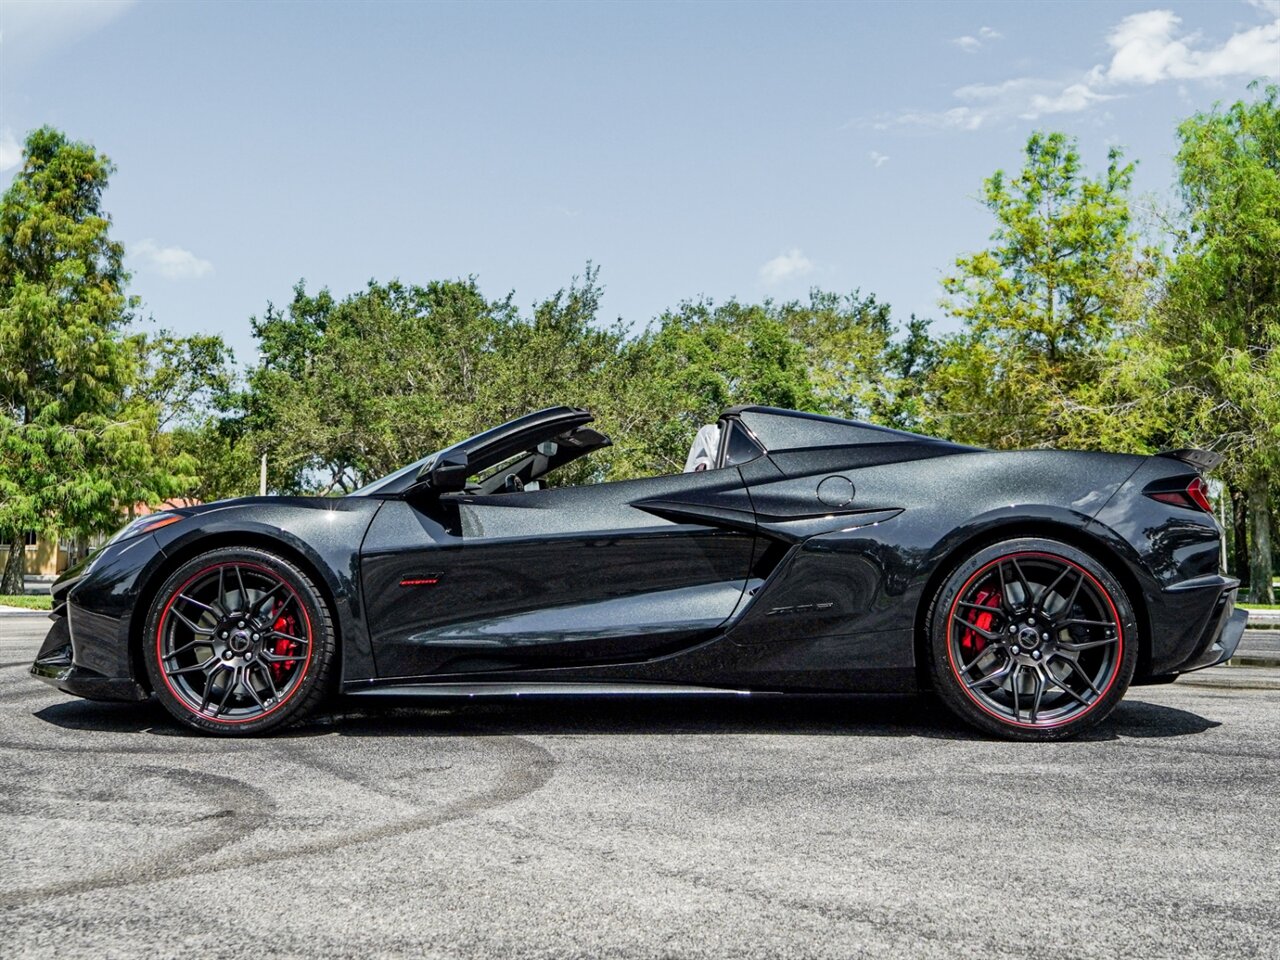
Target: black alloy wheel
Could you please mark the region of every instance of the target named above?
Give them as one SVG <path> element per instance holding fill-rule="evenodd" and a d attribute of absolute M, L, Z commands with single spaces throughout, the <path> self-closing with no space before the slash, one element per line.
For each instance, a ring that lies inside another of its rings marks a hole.
<path fill-rule="evenodd" d="M 995 544 L 977 552 L 952 573 L 935 597 L 930 612 L 933 685 L 955 713 L 982 730 L 1017 739 L 1057 739 L 1074 735 L 1107 715 L 1127 690 L 1137 659 L 1136 625 L 1132 607 L 1122 588 L 1105 567 L 1088 554 L 1057 541 L 1022 539 Z"/>
<path fill-rule="evenodd" d="M 307 575 L 285 559 L 257 549 L 223 548 L 193 558 L 168 579 L 158 593 L 147 622 L 143 643 L 150 682 L 161 703 L 179 720 L 202 731 L 233 735 L 261 732 L 294 721 L 312 710 L 324 695 L 336 646 L 332 619 L 325 602 Z"/>

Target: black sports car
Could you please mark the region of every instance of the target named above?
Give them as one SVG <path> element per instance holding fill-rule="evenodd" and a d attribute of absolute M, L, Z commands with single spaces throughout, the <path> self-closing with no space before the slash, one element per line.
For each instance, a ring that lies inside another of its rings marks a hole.
<path fill-rule="evenodd" d="M 255 497 L 157 513 L 139 519 L 54 585 L 53 625 L 31 671 L 69 694 L 137 701 L 154 694 L 181 722 L 213 734 L 253 734 L 297 720 L 335 691 L 351 697 L 564 694 L 937 693 L 961 718 L 990 733 L 1029 740 L 1067 737 L 1107 716 L 1131 683 L 1161 683 L 1232 656 L 1246 616 L 1233 610 L 1238 582 L 1219 573 L 1220 535 L 1201 477 L 1219 458 L 1190 449 L 1152 456 L 1050 451 L 993 452 L 862 423 L 750 405 L 729 409 L 716 426 L 702 429 L 685 474 L 556 487 L 557 470 L 610 444 L 585 410 L 558 406 L 528 415 L 447 448 L 343 498 Z"/>

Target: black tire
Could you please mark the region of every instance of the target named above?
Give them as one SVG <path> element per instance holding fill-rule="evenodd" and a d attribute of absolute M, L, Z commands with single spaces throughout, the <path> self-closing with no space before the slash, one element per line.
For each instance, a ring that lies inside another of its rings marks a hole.
<path fill-rule="evenodd" d="M 338 645 L 331 612 L 311 578 L 290 561 L 258 548 L 229 547 L 211 550 L 185 563 L 161 585 L 146 619 L 141 646 L 152 687 L 158 699 L 177 720 L 198 731 L 227 736 L 247 736 L 278 729 L 309 715 L 328 694 Z"/>
<path fill-rule="evenodd" d="M 979 730 L 1009 739 L 1037 741 L 1074 737 L 1109 715 L 1129 687 L 1138 657 L 1138 633 L 1134 608 L 1118 580 L 1095 558 L 1068 544 L 1049 539 L 1021 538 L 994 543 L 976 551 L 950 573 L 931 601 L 927 616 L 930 672 L 935 690 L 953 713 Z"/>

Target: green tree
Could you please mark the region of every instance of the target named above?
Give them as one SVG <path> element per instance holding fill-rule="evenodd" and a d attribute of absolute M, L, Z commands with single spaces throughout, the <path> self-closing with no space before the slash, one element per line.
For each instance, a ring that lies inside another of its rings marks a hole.
<path fill-rule="evenodd" d="M 616 358 L 621 332 L 596 326 L 600 290 L 592 267 L 581 281 L 534 306 L 531 317 L 521 317 L 510 297 L 489 301 L 474 280 L 430 282 L 425 287 L 371 282 L 365 290 L 338 302 L 326 289 L 313 296 L 299 283 L 291 305 L 282 312 L 270 306 L 262 319 L 253 321 L 262 359 L 248 374 L 244 424 L 253 455 L 267 454 L 273 490 L 346 492 L 430 452 L 531 409 L 561 403 L 595 406 L 607 389 L 606 367 Z"/>
<path fill-rule="evenodd" d="M 782 305 L 775 311 L 791 338 L 803 348 L 805 364 L 817 408 L 831 414 L 858 418 L 875 417 L 888 393 L 885 377 L 884 360 L 893 331 L 889 305 L 878 301 L 873 294 L 863 299 L 858 291 L 846 296 L 813 289 L 807 302 L 793 301 Z"/>
<path fill-rule="evenodd" d="M 1094 391 L 1107 380 L 1108 348 L 1116 332 L 1139 319 L 1155 262 L 1151 253 L 1141 250 L 1132 227 L 1127 195 L 1134 168 L 1111 150 L 1106 171 L 1094 179 L 1084 174 L 1076 143 L 1065 135 L 1036 133 L 1027 142 L 1024 168 L 1012 179 L 999 170 L 984 183 L 984 203 L 998 221 L 989 249 L 957 259 L 956 272 L 944 280 L 944 308 L 964 324 L 961 332 L 943 340 L 929 386 L 934 396 L 929 426 L 956 439 L 996 447 L 1030 447 L 1060 444 L 1103 449 L 1139 445 L 1143 439 L 1131 420 L 1107 415 L 1114 407 Z"/>
<path fill-rule="evenodd" d="M 1257 98 L 1192 116 L 1180 126 L 1177 160 L 1185 226 L 1178 236 L 1163 300 L 1154 314 L 1147 349 L 1158 359 L 1168 392 L 1161 397 L 1176 439 L 1225 453 L 1224 476 L 1247 503 L 1250 581 L 1254 600 L 1273 603 L 1271 498 L 1280 480 L 1280 87 L 1267 86 Z"/>
<path fill-rule="evenodd" d="M 105 155 L 48 127 L 33 131 L 26 140 L 24 163 L 0 202 L 0 540 L 10 544 L 1 592 L 20 592 L 23 572 L 22 533 L 30 529 L 75 533 L 106 529 L 118 524 L 121 505 L 168 495 L 183 480 L 158 465 L 149 442 L 156 429 L 154 408 L 126 393 L 136 377 L 140 344 L 125 334 L 132 304 L 123 290 L 129 277 L 122 267 L 123 248 L 110 237 L 110 219 L 100 203 L 113 167 Z"/>
<path fill-rule="evenodd" d="M 564 403 L 588 407 L 615 443 L 556 479 L 559 483 L 626 479 L 680 471 L 695 431 L 735 403 L 761 403 L 913 425 L 919 414 L 922 377 L 933 357 L 926 323 L 913 320 L 901 340 L 886 306 L 871 296 L 812 293 L 808 302 L 750 304 L 691 301 L 663 314 L 650 329 L 634 337 L 619 323 L 602 323 L 599 271 L 589 263 L 584 275 L 522 316 L 511 296 L 489 301 L 473 279 L 414 285 L 370 283 L 365 290 L 339 301 L 325 289 L 312 296 L 300 283 L 287 309 L 270 308 L 253 323 L 262 359 L 248 374 L 239 417 L 224 417 L 182 440 L 199 459 L 229 463 L 242 488 L 256 482 L 256 457 L 267 454 L 273 490 L 344 492 L 433 450 L 539 407 Z"/>
<path fill-rule="evenodd" d="M 199 334 L 183 337 L 162 329 L 156 335 L 141 340 L 141 372 L 131 389 L 134 397 L 158 409 L 158 429 L 164 430 L 199 422 L 224 406 L 235 388 L 234 355 L 219 335 Z"/>
<path fill-rule="evenodd" d="M 495 335 L 480 406 L 476 411 L 478 428 L 543 407 L 560 404 L 594 407 L 611 391 L 612 370 L 625 335 L 622 326 L 602 327 L 599 315 L 602 293 L 598 268 L 589 263 L 583 276 L 573 278 L 568 287 L 534 305 L 529 319 L 508 312 Z"/>
<path fill-rule="evenodd" d="M 163 330 L 141 342 L 141 377 L 130 391 L 130 398 L 155 411 L 151 444 L 157 463 L 173 473 L 188 477 L 182 485 L 186 494 L 204 502 L 254 493 L 257 489 L 257 462 L 244 440 L 243 422 L 237 415 L 242 397 L 234 370 L 234 355 L 219 335 L 199 334 L 183 337 Z"/>
<path fill-rule="evenodd" d="M 905 329 L 888 344 L 882 362 L 882 368 L 892 387 L 874 415 L 884 424 L 902 429 L 921 430 L 926 420 L 929 402 L 928 385 L 939 361 L 938 343 L 930 334 L 930 321 L 911 315 Z"/>
<path fill-rule="evenodd" d="M 625 345 L 619 366 L 626 373 L 620 378 L 614 420 L 617 424 L 612 479 L 680 472 L 698 426 L 715 422 L 723 408 L 744 402 L 813 410 L 820 404 L 810 381 L 805 351 L 772 304 L 747 305 L 732 301 L 720 305 L 705 300 L 686 302 L 660 316 L 653 327 Z"/>
<path fill-rule="evenodd" d="M 911 317 L 904 331 L 894 325 L 890 305 L 858 290 L 845 296 L 814 288 L 806 301 L 793 301 L 777 306 L 777 316 L 803 350 L 817 410 L 836 416 L 869 420 L 909 429 L 919 424 L 923 384 L 934 362 L 935 345 L 928 332 L 929 322 Z"/>
<path fill-rule="evenodd" d="M 281 311 L 269 305 L 263 318 L 252 320 L 261 360 L 247 375 L 246 424 L 254 454 L 268 455 L 270 488 L 285 491 L 345 492 L 467 434 L 472 422 L 466 408 L 483 384 L 485 362 L 508 304 L 486 302 L 473 281 L 440 282 L 421 287 L 370 282 L 366 289 L 339 302 L 325 288 L 311 296 L 300 282 L 287 309 Z"/>

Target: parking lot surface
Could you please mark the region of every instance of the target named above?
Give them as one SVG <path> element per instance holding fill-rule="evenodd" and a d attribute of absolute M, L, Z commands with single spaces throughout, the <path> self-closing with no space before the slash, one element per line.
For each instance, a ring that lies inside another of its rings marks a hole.
<path fill-rule="evenodd" d="M 0 957 L 603 957 L 610 956 L 1017 957 L 1280 957 L 1280 691 L 1237 672 L 1234 687 L 1186 683 L 1137 689 L 1087 740 L 1045 745 L 1003 743 L 974 736 L 926 700 L 593 700 L 413 706 L 341 712 L 265 740 L 225 741 L 186 734 L 158 706 L 95 704 L 62 696 L 25 673 L 48 621 L 39 616 L 2 616 L 0 630 Z"/>

